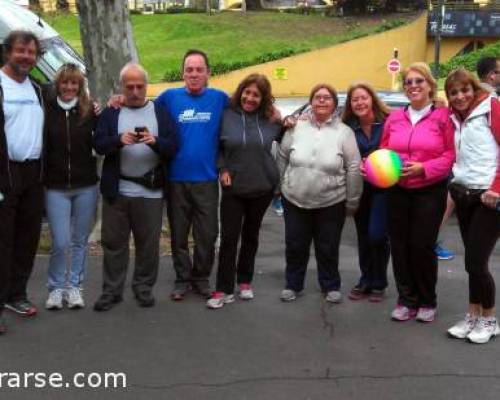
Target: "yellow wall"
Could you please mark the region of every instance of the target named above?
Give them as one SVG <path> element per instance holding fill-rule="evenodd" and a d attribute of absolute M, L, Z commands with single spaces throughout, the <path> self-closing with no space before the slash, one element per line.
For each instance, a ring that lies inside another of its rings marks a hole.
<path fill-rule="evenodd" d="M 406 26 L 400 28 L 335 46 L 302 54 L 284 59 L 246 68 L 220 76 L 213 77 L 210 82 L 211 86 L 232 92 L 246 75 L 256 72 L 264 74 L 270 78 L 275 96 L 306 96 L 314 85 L 320 82 L 327 82 L 333 84 L 338 90 L 343 91 L 355 80 L 366 80 L 370 82 L 378 89 L 387 90 L 391 88 L 392 76 L 386 71 L 386 63 L 392 58 L 394 46 L 399 49 L 399 58 L 404 66 L 412 62 L 425 60 L 426 50 L 426 29 L 427 15 L 423 14 L 417 20 Z M 159 93 L 165 88 L 179 86 L 179 82 L 173 84 L 151 85 L 149 94 L 153 96 Z M 287 80 L 278 80 L 273 77 L 276 68 L 286 68 Z"/>

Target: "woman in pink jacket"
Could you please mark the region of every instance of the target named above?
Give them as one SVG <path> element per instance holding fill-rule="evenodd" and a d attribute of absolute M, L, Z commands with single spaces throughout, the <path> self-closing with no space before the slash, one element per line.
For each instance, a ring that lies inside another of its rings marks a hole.
<path fill-rule="evenodd" d="M 409 106 L 392 112 L 386 121 L 380 147 L 390 149 L 398 153 L 403 161 L 402 177 L 397 185 L 388 191 L 389 231 L 394 274 L 399 296 L 397 305 L 390 316 L 397 321 L 407 321 L 415 318 L 422 322 L 432 322 L 436 314 L 437 259 L 434 250 L 442 218 L 446 207 L 447 183 L 455 157 L 455 152 L 453 139 L 454 131 L 447 107 L 436 108 L 433 101 L 438 87 L 426 63 L 413 63 L 403 71 L 404 90 L 410 102 Z"/>

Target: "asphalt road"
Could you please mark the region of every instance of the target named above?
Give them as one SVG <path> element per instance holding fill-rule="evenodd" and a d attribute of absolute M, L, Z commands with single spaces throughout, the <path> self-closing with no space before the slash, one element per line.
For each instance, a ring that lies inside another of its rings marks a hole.
<path fill-rule="evenodd" d="M 236 302 L 216 311 L 207 309 L 203 300 L 192 293 L 182 303 L 174 303 L 167 298 L 173 281 L 171 257 L 162 257 L 159 280 L 155 290 L 157 305 L 149 310 L 137 307 L 128 285 L 123 303 L 106 313 L 95 313 L 90 307 L 100 293 L 101 275 L 101 257 L 91 257 L 85 289 L 85 297 L 89 306 L 85 310 L 51 312 L 41 309 L 39 315 L 29 321 L 7 313 L 9 333 L 0 339 L 0 398 L 4 400 L 51 399 L 146 399 L 219 399 L 307 400 L 326 399 L 498 399 L 500 391 L 500 343 L 498 339 L 486 345 L 474 345 L 446 337 L 445 330 L 461 316 L 466 308 L 467 282 L 463 266 L 463 253 L 455 220 L 451 221 L 442 234 L 448 245 L 459 253 L 454 260 L 440 263 L 438 319 L 432 324 L 391 322 L 389 316 L 396 299 L 392 277 L 387 299 L 380 304 L 346 301 L 339 305 L 326 304 L 318 291 L 315 262 L 311 259 L 305 294 L 292 304 L 279 302 L 279 293 L 283 285 L 284 252 L 282 219 L 269 212 L 264 221 L 254 283 L 256 298 L 249 302 Z M 358 276 L 355 237 L 350 220 L 345 228 L 341 248 L 341 271 L 345 296 Z M 29 388 L 7 388 L 9 378 L 29 372 L 62 374 L 63 388 L 35 388 L 33 379 L 27 381 Z M 91 378 L 92 385 L 99 382 L 93 373 L 120 372 L 126 375 L 126 388 L 75 388 L 72 375 L 80 372 Z M 45 281 L 48 257 L 39 256 L 30 285 L 31 298 L 42 308 L 46 297 Z M 498 245 L 491 262 L 497 282 L 500 282 L 500 247 Z"/>

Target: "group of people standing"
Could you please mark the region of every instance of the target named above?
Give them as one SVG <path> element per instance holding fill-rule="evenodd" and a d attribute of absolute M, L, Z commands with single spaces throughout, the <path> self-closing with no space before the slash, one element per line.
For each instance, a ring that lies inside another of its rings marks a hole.
<path fill-rule="evenodd" d="M 113 97 L 100 115 L 88 96 L 83 75 L 75 65 L 64 65 L 57 74 L 54 95 L 46 95 L 27 77 L 40 52 L 39 42 L 33 34 L 16 30 L 5 41 L 5 64 L 0 72 L 0 193 L 0 219 L 4 227 L 0 235 L 0 315 L 4 307 L 24 316 L 36 315 L 37 309 L 28 299 L 26 289 L 39 237 L 44 202 L 52 236 L 46 309 L 83 308 L 82 283 L 84 278 L 88 237 L 95 217 L 98 176 L 94 151 L 104 156 L 100 184 L 102 199 L 103 290 L 93 309 L 106 312 L 122 300 L 129 259 L 130 232 L 135 244 L 135 267 L 131 286 L 139 306 L 150 307 L 156 302 L 151 290 L 157 279 L 163 200 L 166 196 L 176 280 L 170 298 L 181 302 L 190 289 L 207 299 L 207 307 L 217 309 L 235 300 L 235 292 L 243 301 L 254 298 L 252 281 L 261 225 L 266 209 L 278 192 L 283 198 L 285 227 L 285 286 L 280 296 L 283 301 L 293 301 L 302 293 L 311 243 L 314 243 L 319 285 L 327 302 L 340 303 L 339 243 L 346 216 L 355 216 L 361 277 L 347 296 L 353 300 L 383 301 L 387 284 L 387 266 L 391 253 L 399 300 L 392 314 L 393 320 L 432 322 L 436 315 L 437 260 L 434 250 L 449 190 L 456 204 L 469 281 L 469 309 L 464 319 L 450 329 L 448 334 L 482 344 L 500 332 L 494 313 L 495 286 L 487 264 L 500 233 L 500 162 L 500 105 L 470 72 L 460 69 L 449 74 L 445 86 L 450 108 L 436 105 L 437 84 L 425 63 L 414 63 L 403 71 L 403 86 L 410 103 L 407 107 L 391 112 L 368 83 L 356 83 L 349 88 L 344 112 L 339 113 L 337 92 L 330 84 L 318 84 L 310 91 L 310 109 L 302 114 L 282 119 L 275 106 L 270 83 L 264 75 L 252 74 L 241 82 L 231 98 L 221 91 L 207 87 L 210 70 L 207 54 L 196 49 L 186 52 L 182 64 L 185 87 L 165 91 L 154 102 L 146 99 L 147 73 L 139 64 L 127 64 L 120 73 L 121 94 Z M 398 152 L 404 164 L 400 183 L 384 191 L 363 180 L 363 159 L 380 147 Z M 215 292 L 211 292 L 209 283 L 219 225 L 219 207 L 221 239 Z M 189 242 L 190 231 L 195 242 L 191 257 Z M 0 316 L 0 334 L 6 331 L 4 319 Z M 278 143 L 276 159 L 271 150 L 274 141 Z M 497 60 L 494 79 L 500 76 Z"/>

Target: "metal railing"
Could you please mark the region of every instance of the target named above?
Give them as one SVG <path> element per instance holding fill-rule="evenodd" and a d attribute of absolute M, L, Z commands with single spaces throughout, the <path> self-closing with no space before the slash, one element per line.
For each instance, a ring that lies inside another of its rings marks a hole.
<path fill-rule="evenodd" d="M 489 10 L 496 11 L 500 12 L 500 0 L 485 0 L 481 1 L 465 0 L 456 0 L 454 1 L 444 1 L 444 4 L 447 10 Z M 433 0 L 430 2 L 432 9 L 439 7 L 439 0 Z"/>

